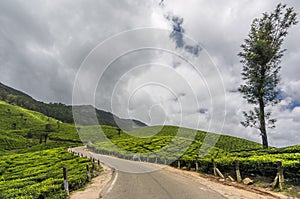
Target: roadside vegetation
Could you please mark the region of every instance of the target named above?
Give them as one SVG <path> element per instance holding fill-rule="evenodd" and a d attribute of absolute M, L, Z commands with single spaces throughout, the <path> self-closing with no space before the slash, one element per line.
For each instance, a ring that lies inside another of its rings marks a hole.
<path fill-rule="evenodd" d="M 39 198 L 66 198 L 67 195 L 63 188 L 63 176 L 62 169 L 64 165 L 68 170 L 68 179 L 70 192 L 82 187 L 88 183 L 86 173 L 86 163 L 91 165 L 91 161 L 87 158 L 81 158 L 66 151 L 65 148 L 54 148 L 56 149 L 43 150 L 35 152 L 30 152 L 19 154 L 15 154 L 3 156 L 0 157 L 0 198 L 30 198 L 34 199 Z"/>
<path fill-rule="evenodd" d="M 67 196 L 63 183 L 64 180 L 62 171 L 64 166 L 68 169 L 68 174 L 69 190 L 72 191 L 81 188 L 88 183 L 86 171 L 86 164 L 92 164 L 89 159 L 80 157 L 67 152 L 67 148 L 69 147 L 82 145 L 75 128 L 73 124 L 67 124 L 34 111 L 32 111 L 0 101 L 0 198 L 35 198 L 66 198 Z"/>

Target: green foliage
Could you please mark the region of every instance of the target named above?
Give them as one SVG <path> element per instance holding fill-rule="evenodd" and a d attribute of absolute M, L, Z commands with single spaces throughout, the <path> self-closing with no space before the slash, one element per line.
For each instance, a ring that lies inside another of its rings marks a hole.
<path fill-rule="evenodd" d="M 14 152 L 27 150 L 31 151 L 34 149 L 47 149 L 59 146 L 59 141 L 61 146 L 70 145 L 74 145 L 74 143 L 80 144 L 81 142 L 74 126 L 75 125 L 63 123 L 55 119 L 46 116 L 40 113 L 32 111 L 0 101 L 0 153 L 8 152 L 13 150 Z M 11 126 L 12 123 L 17 123 L 15 130 Z M 60 124 L 60 128 L 56 128 L 58 121 Z M 50 139 L 45 144 L 44 142 L 46 138 Z M 42 142 L 40 145 L 39 139 L 42 138 Z"/>
<path fill-rule="evenodd" d="M 199 154 L 202 143 L 207 134 L 206 132 L 183 128 L 172 126 L 157 126 L 144 128 L 130 132 L 121 132 L 120 137 L 117 128 L 104 126 L 90 126 L 88 127 L 81 127 L 81 138 L 82 140 L 103 153 L 113 152 L 115 155 L 122 156 L 126 155 L 131 156 L 129 153 L 154 153 L 160 150 L 164 150 L 164 153 L 175 155 L 172 158 L 180 156 L 185 151 L 185 157 L 190 158 L 194 158 Z M 232 151 L 236 151 L 254 149 L 260 148 L 260 144 L 239 138 L 235 138 L 230 136 L 221 135 L 211 153 L 218 154 L 220 155 Z M 218 135 L 210 133 L 210 136 L 216 136 Z M 207 148 L 211 147 L 206 143 Z M 185 147 L 187 150 L 183 150 Z M 205 147 L 202 147 L 203 150 Z"/>
<path fill-rule="evenodd" d="M 0 192 L 4 198 L 66 198 L 65 192 L 63 189 L 63 178 L 62 167 L 66 166 L 68 170 L 68 175 L 70 191 L 78 189 L 82 187 L 87 183 L 86 170 L 86 164 L 91 164 L 89 158 L 80 158 L 66 151 L 65 148 L 55 148 L 57 149 L 46 150 L 21 154 L 8 155 L 0 157 Z"/>
<path fill-rule="evenodd" d="M 179 158 L 183 161 L 194 161 L 198 157 L 210 158 L 214 157 L 214 158 L 226 156 L 234 151 L 251 150 L 261 148 L 260 144 L 239 138 L 229 136 L 221 135 L 214 148 L 207 144 L 203 144 L 203 141 L 207 135 L 207 133 L 190 129 L 177 127 L 173 126 L 157 126 L 144 128 L 130 132 L 121 132 L 120 137 L 118 134 L 117 128 L 109 127 L 104 127 L 90 126 L 90 127 L 81 127 L 81 137 L 85 137 L 86 141 L 91 149 L 102 154 L 111 154 L 123 158 L 131 158 L 136 154 L 140 154 L 142 158 L 146 158 L 147 155 L 151 162 L 156 159 L 156 154 L 160 154 L 157 158 L 158 162 L 164 163 L 165 158 L 169 163 Z M 218 135 L 210 133 L 210 136 Z"/>
<path fill-rule="evenodd" d="M 69 178 L 70 191 L 78 189 L 82 187 L 87 183 L 86 170 L 86 164 L 90 162 L 88 159 L 76 157 L 66 151 L 65 148 L 81 145 L 80 140 L 74 125 L 70 124 L 66 124 L 37 112 L 28 110 L 23 108 L 0 101 L 0 190 L 1 198 L 66 198 L 65 190 L 63 192 L 63 184 L 62 167 L 66 166 L 68 170 Z M 15 129 L 10 125 L 16 122 Z M 39 138 L 43 138 L 41 144 Z"/>
<path fill-rule="evenodd" d="M 241 46 L 242 50 L 238 55 L 242 58 L 242 62 L 244 65 L 242 75 L 244 80 L 246 80 L 245 84 L 240 87 L 240 91 L 244 94 L 244 96 L 250 104 L 258 104 L 259 97 L 262 97 L 266 105 L 278 102 L 278 91 L 276 90 L 279 80 L 278 71 L 279 73 L 280 68 L 279 64 L 285 50 L 282 50 L 281 47 L 290 27 L 297 24 L 296 14 L 293 8 L 287 8 L 286 5 L 279 4 L 272 13 L 264 13 L 262 17 L 254 19 L 248 37 Z M 284 14 L 285 7 L 286 9 Z"/>
<path fill-rule="evenodd" d="M 15 134 L 14 133 L 13 137 L 11 133 L 7 133 L 0 131 L 0 153 L 6 151 L 8 151 L 16 149 L 27 148 L 37 143 L 33 140 L 29 140 L 25 138 L 22 136 Z"/>

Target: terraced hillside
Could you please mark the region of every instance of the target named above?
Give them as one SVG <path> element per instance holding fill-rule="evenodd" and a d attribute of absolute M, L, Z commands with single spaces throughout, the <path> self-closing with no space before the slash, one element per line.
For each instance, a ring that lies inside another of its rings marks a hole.
<path fill-rule="evenodd" d="M 38 112 L 28 110 L 18 106 L 11 105 L 5 102 L 0 101 L 0 141 L 1 145 L 0 148 L 0 152 L 9 151 L 23 151 L 33 151 L 38 149 L 49 148 L 53 148 L 54 146 L 58 146 L 77 145 L 81 143 L 75 128 L 73 124 L 67 124 L 57 120 L 44 115 Z M 61 134 L 71 135 L 64 139 L 60 139 L 54 135 Z"/>
<path fill-rule="evenodd" d="M 67 152 L 64 148 L 54 148 L 56 149 L 51 149 L 34 152 L 30 152 L 19 154 L 15 154 L 3 156 L 0 157 L 0 198 L 30 198 L 34 199 L 39 198 L 66 198 L 67 194 L 63 189 L 63 179 L 64 181 L 62 170 L 64 165 L 68 170 L 68 178 L 70 191 L 73 191 L 82 187 L 87 183 L 86 168 L 86 164 L 90 164 L 90 168 L 92 166 L 90 160 L 87 158 L 81 158 L 72 154 Z"/>
<path fill-rule="evenodd" d="M 214 138 L 214 136 L 217 141 L 213 149 L 219 152 L 227 153 L 235 151 L 241 151 L 257 149 L 261 149 L 261 144 L 247 140 L 230 136 L 213 134 L 214 133 L 207 133 L 202 131 L 198 131 L 186 128 L 181 128 L 173 126 L 160 126 L 148 127 L 140 129 L 136 131 L 118 133 L 117 129 L 113 129 L 102 128 L 104 133 L 113 143 L 108 142 L 104 143 L 106 138 L 100 137 L 100 132 L 97 136 L 97 128 L 95 125 L 92 129 L 90 126 L 88 132 L 94 132 L 91 140 L 88 140 L 88 136 L 86 141 L 91 143 L 95 145 L 102 145 L 102 149 L 106 145 L 108 145 L 107 151 L 114 144 L 122 149 L 129 150 L 133 152 L 139 153 L 143 153 L 154 152 L 166 146 L 175 141 L 174 139 L 179 139 L 181 143 L 185 142 L 185 141 L 191 144 L 188 150 L 191 155 L 196 156 L 205 138 L 209 137 Z M 82 132 L 85 133 L 83 128 Z"/>
<path fill-rule="evenodd" d="M 88 183 L 86 173 L 86 164 L 91 164 L 90 160 L 86 158 L 81 158 L 66 151 L 66 147 L 82 145 L 75 128 L 73 124 L 67 124 L 34 111 L 32 111 L 0 101 L 0 198 L 56 198 L 67 198 L 66 192 L 63 189 L 63 176 L 62 169 L 64 165 L 68 169 L 69 187 L 70 191 L 78 189 Z"/>

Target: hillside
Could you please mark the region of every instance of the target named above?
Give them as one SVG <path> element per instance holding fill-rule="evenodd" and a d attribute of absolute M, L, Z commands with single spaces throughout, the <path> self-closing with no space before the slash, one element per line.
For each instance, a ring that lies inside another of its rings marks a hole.
<path fill-rule="evenodd" d="M 159 126 L 147 127 L 137 130 L 129 132 L 121 132 L 119 136 L 117 131 L 113 129 L 105 129 L 104 132 L 111 142 L 106 141 L 106 139 L 95 133 L 98 131 L 96 126 L 88 128 L 88 130 L 84 128 L 81 131 L 81 135 L 88 134 L 86 137 L 82 136 L 84 142 L 90 143 L 91 146 L 104 151 L 114 151 L 121 154 L 124 152 L 130 151 L 133 153 L 154 153 L 160 150 L 165 150 L 164 154 L 175 154 L 185 145 L 189 146 L 186 151 L 182 151 L 186 154 L 193 157 L 197 156 L 202 145 L 209 147 L 209 144 L 204 141 L 206 136 L 214 137 L 219 135 L 213 133 L 209 133 L 201 131 L 197 131 L 186 128 L 180 128 L 180 133 L 178 133 L 179 127 L 173 126 Z M 237 151 L 257 150 L 261 148 L 261 144 L 240 138 L 232 137 L 233 136 L 220 135 L 217 142 L 210 153 L 222 155 Z M 171 147 L 165 147 L 171 144 Z"/>
<path fill-rule="evenodd" d="M 48 116 L 67 123 L 73 123 L 74 121 L 73 119 L 72 106 L 67 105 L 60 103 L 49 103 L 49 104 L 35 100 L 30 96 L 22 92 L 0 83 L 0 100 L 4 101 L 10 104 L 14 104 L 30 110 L 33 110 L 44 114 Z M 116 116 L 111 113 L 101 110 L 96 109 L 91 106 L 77 106 L 77 110 L 80 110 L 85 113 L 85 119 L 81 121 L 81 125 L 97 125 L 95 124 L 114 126 L 119 126 L 116 124 L 121 124 L 122 127 L 128 130 L 146 126 L 145 124 L 139 121 L 135 120 L 123 119 Z M 87 114 L 91 111 L 96 111 L 98 121 L 96 121 Z"/>
<path fill-rule="evenodd" d="M 48 144 L 53 144 L 56 142 L 67 142 L 76 144 L 80 144 L 81 142 L 99 144 L 107 138 L 101 136 L 99 126 L 80 126 L 80 139 L 74 125 L 65 123 L 37 112 L 33 111 L 1 101 L 0 102 L 0 142 L 3 143 L 0 151 L 27 148 L 34 148 L 38 146 L 42 143 L 46 143 L 44 147 Z M 179 127 L 171 126 L 158 126 L 142 128 L 134 131 L 126 132 L 121 131 L 119 136 L 118 127 L 105 126 L 101 126 L 102 130 L 107 137 L 119 146 L 126 146 L 125 149 L 128 149 L 127 145 L 131 145 L 133 151 L 139 146 L 143 146 L 143 150 L 147 144 L 151 143 L 151 147 L 156 148 L 163 147 L 159 145 L 167 145 L 177 133 Z M 226 152 L 257 149 L 262 147 L 260 144 L 243 139 L 229 136 L 221 135 L 215 146 L 217 150 Z M 193 136 L 194 129 L 181 128 L 180 136 L 182 140 L 192 141 L 197 149 L 200 147 L 203 140 L 207 134 L 206 132 L 199 131 Z M 213 136 L 217 134 L 210 133 Z"/>
<path fill-rule="evenodd" d="M 15 151 L 33 151 L 47 148 L 51 148 L 59 146 L 77 145 L 81 143 L 74 125 L 65 123 L 37 112 L 25 109 L 21 107 L 9 104 L 3 101 L 0 101 L 0 152 Z M 55 136 L 55 134 L 70 135 L 64 139 L 60 139 Z"/>
<path fill-rule="evenodd" d="M 91 168 L 93 166 L 89 158 L 81 158 L 66 151 L 66 147 L 78 146 L 82 145 L 75 128 L 74 124 L 67 124 L 38 112 L 30 110 L 14 105 L 12 105 L 0 100 L 0 198 L 67 198 L 67 194 L 62 188 L 63 183 L 62 168 L 64 165 L 69 170 L 68 174 L 69 178 L 69 187 L 71 192 L 80 188 L 88 183 L 86 175 L 86 165 L 89 164 Z"/>

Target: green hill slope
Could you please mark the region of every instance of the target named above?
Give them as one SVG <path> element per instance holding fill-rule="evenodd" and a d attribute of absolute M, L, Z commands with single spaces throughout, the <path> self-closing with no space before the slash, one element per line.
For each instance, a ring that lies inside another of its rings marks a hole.
<path fill-rule="evenodd" d="M 86 158 L 81 158 L 66 151 L 66 147 L 82 145 L 74 124 L 68 124 L 34 111 L 0 101 L 0 198 L 67 198 L 66 192 L 62 189 L 63 185 L 62 167 L 66 166 L 68 170 L 69 180 L 69 187 L 71 191 L 81 188 L 88 183 L 86 175 L 86 163 L 92 167 L 90 160 Z"/>
<path fill-rule="evenodd" d="M 173 126 L 162 126 L 146 127 L 135 131 L 118 133 L 117 129 L 112 129 L 104 128 L 103 131 L 109 141 L 104 138 L 100 133 L 98 127 L 90 127 L 85 133 L 85 127 L 81 130 L 83 141 L 90 144 L 89 145 L 92 149 L 100 151 L 102 153 L 107 153 L 116 155 L 121 157 L 125 156 L 130 157 L 137 153 L 143 155 L 151 154 L 150 157 L 159 152 L 161 156 L 165 156 L 171 160 L 181 157 L 187 159 L 194 159 L 199 155 L 202 157 L 223 157 L 235 151 L 239 151 L 256 150 L 261 148 L 261 144 L 247 140 L 230 136 L 220 135 L 198 131 L 186 128 L 181 128 Z M 219 136 L 218 140 L 214 146 L 212 146 L 204 140 L 207 137 L 214 137 Z"/>
<path fill-rule="evenodd" d="M 261 148 L 261 144 L 251 141 L 244 139 L 231 136 L 214 134 L 215 133 L 210 133 L 205 132 L 198 130 L 198 131 L 191 129 L 174 126 L 155 126 L 151 127 L 147 127 L 137 130 L 129 132 L 131 133 L 129 134 L 134 135 L 140 137 L 145 137 L 150 136 L 155 134 L 158 136 L 179 136 L 197 141 L 202 142 L 209 133 L 211 135 L 209 136 L 219 136 L 218 141 L 215 146 L 226 151 L 239 151 L 246 150 L 257 149 Z M 190 135 L 194 135 L 195 134 L 194 138 Z"/>
<path fill-rule="evenodd" d="M 73 123 L 73 116 L 72 107 L 61 103 L 49 103 L 49 104 L 42 102 L 36 100 L 24 93 L 5 85 L 0 82 L 0 100 L 4 101 L 10 104 L 14 104 L 22 107 L 28 109 L 36 111 L 53 118 L 55 118 L 63 122 Z M 146 126 L 145 124 L 137 120 L 122 119 L 108 112 L 96 109 L 91 106 L 86 105 L 84 106 L 75 106 L 76 109 L 81 111 L 80 113 L 84 114 L 84 120 L 80 120 L 82 125 L 94 125 L 98 124 L 102 125 L 117 126 L 117 124 L 121 124 L 125 128 L 129 130 L 132 129 Z M 89 112 L 96 111 L 97 121 L 93 118 L 91 118 Z"/>
<path fill-rule="evenodd" d="M 17 151 L 33 151 L 47 148 L 51 148 L 59 146 L 63 146 L 75 144 L 77 145 L 81 143 L 74 125 L 70 124 L 63 123 L 57 120 L 44 115 L 38 112 L 33 111 L 17 106 L 12 105 L 2 101 L 0 101 L 0 152 Z M 59 137 L 56 135 L 65 135 Z"/>

